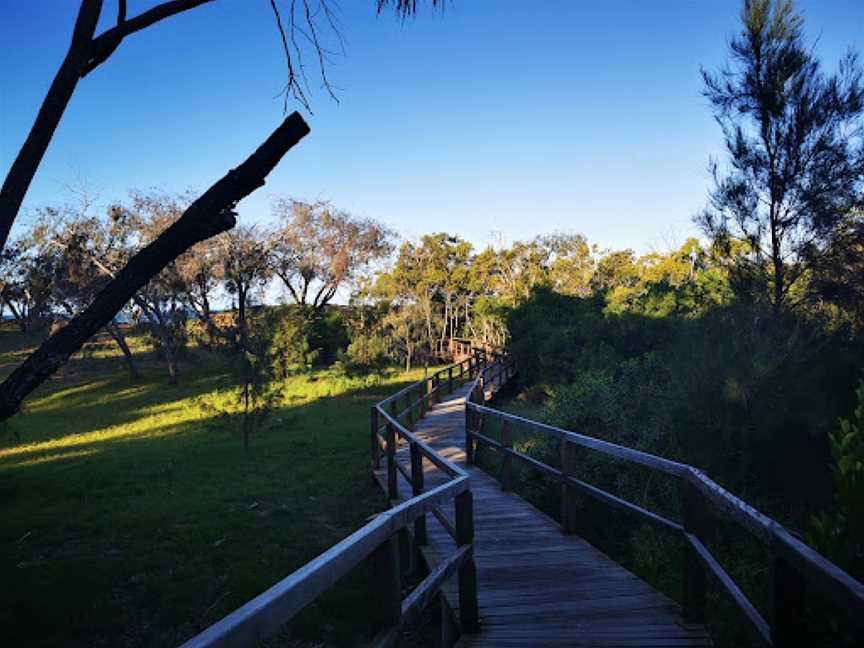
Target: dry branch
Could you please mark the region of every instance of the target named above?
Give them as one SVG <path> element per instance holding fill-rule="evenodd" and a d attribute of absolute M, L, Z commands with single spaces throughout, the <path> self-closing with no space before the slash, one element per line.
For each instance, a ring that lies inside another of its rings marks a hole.
<path fill-rule="evenodd" d="M 136 292 L 181 254 L 197 243 L 232 228 L 236 223 L 234 208 L 237 202 L 265 183 L 265 178 L 287 152 L 309 132 L 309 127 L 298 112 L 290 115 L 250 157 L 235 169 L 231 170 L 188 207 L 181 217 L 150 244 L 130 259 L 128 263 L 97 295 L 92 304 L 59 331 L 52 335 L 15 370 L 0 386 L 0 420 L 5 420 L 17 411 L 22 401 L 90 338 L 111 320 Z"/>

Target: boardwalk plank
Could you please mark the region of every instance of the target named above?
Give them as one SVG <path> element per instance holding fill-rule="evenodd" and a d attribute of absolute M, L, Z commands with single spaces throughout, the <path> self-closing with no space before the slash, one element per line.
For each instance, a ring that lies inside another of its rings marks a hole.
<path fill-rule="evenodd" d="M 503 492 L 495 478 L 465 463 L 463 398 L 468 389 L 464 387 L 430 410 L 425 419 L 417 422 L 414 432 L 434 450 L 469 473 L 474 500 L 475 522 L 475 560 L 477 568 L 481 633 L 463 636 L 457 645 L 473 648 L 531 646 L 612 647 L 711 646 L 710 640 L 702 626 L 682 622 L 678 605 L 576 535 L 564 535 L 555 521 L 513 493 Z M 456 544 L 435 517 L 429 516 L 427 522 L 428 545 L 426 552 L 432 562 L 455 551 Z M 424 481 L 428 489 L 446 481 L 446 476 L 428 462 L 424 462 Z M 441 588 L 453 609 L 459 608 L 455 578 Z M 396 453 L 397 462 L 410 467 L 409 447 L 403 443 Z M 400 473 L 398 483 L 401 497 L 410 497 L 411 486 Z M 440 508 L 449 521 L 454 521 L 454 506 L 451 501 Z M 386 483 L 386 474 L 378 473 L 379 483 Z"/>

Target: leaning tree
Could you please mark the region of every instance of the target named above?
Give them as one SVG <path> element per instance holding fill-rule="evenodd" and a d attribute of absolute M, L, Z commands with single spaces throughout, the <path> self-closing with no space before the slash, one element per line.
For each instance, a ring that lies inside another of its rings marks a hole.
<path fill-rule="evenodd" d="M 4 420 L 16 412 L 25 398 L 60 366 L 95 333 L 109 322 L 143 286 L 192 246 L 231 228 L 236 224 L 236 204 L 260 186 L 282 157 L 310 131 L 299 112 L 292 112 L 247 159 L 216 182 L 187 207 L 179 218 L 132 258 L 95 297 L 92 303 L 64 327 L 53 334 L 0 384 L 0 420 Z M 127 14 L 127 0 L 117 0 L 116 25 L 97 35 L 96 30 L 103 11 L 103 0 L 81 0 L 69 49 L 45 97 L 35 120 L 0 189 L 0 252 L 4 247 L 27 192 L 63 114 L 80 80 L 109 59 L 126 38 L 175 15 L 196 9 L 216 0 L 167 0 L 131 18 Z M 315 53 L 325 88 L 330 91 L 325 69 L 327 50 L 321 36 L 323 29 L 329 29 L 341 40 L 328 0 L 296 0 L 285 4 L 289 12 L 280 12 L 278 0 L 269 0 L 278 29 L 288 68 L 285 99 L 295 99 L 307 108 L 305 67 L 301 64 L 303 42 L 307 43 Z M 403 17 L 416 12 L 416 0 L 376 0 L 378 11 L 390 5 Z M 435 6 L 441 0 L 429 0 Z"/>

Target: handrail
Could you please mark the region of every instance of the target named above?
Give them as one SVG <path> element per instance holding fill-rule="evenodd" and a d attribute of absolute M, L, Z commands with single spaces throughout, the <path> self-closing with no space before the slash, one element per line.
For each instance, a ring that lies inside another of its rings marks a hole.
<path fill-rule="evenodd" d="M 582 492 L 608 505 L 625 510 L 678 535 L 685 543 L 682 605 L 686 621 L 701 622 L 704 618 L 704 580 L 707 567 L 750 625 L 768 646 L 786 646 L 803 637 L 804 597 L 807 583 L 811 583 L 831 597 L 850 617 L 855 625 L 864 628 L 864 585 L 812 549 L 777 522 L 729 492 L 693 466 L 498 410 L 485 404 L 484 376 L 499 364 L 498 375 L 507 380 L 516 372 L 512 359 L 505 354 L 480 372 L 466 399 L 466 459 L 472 464 L 477 444 L 483 444 L 502 455 L 501 482 L 506 489 L 512 482 L 511 459 L 523 462 L 562 483 L 562 522 L 565 532 L 573 532 L 574 492 Z M 773 624 L 767 622 L 704 545 L 706 502 L 727 519 L 742 525 L 774 552 Z M 584 447 L 617 459 L 639 464 L 681 479 L 681 523 L 676 522 L 576 478 L 573 447 Z M 512 449 L 511 429 L 514 425 L 557 438 L 561 443 L 561 470 Z M 483 419 L 488 417 L 503 421 L 501 442 L 482 434 Z"/>
<path fill-rule="evenodd" d="M 424 480 L 423 459 L 427 460 L 455 482 L 469 483 L 466 472 L 437 453 L 409 429 L 414 423 L 414 411 L 419 408 L 419 419 L 436 403 L 440 402 L 445 386 L 450 394 L 454 392 L 456 382 L 462 383 L 480 371 L 485 355 L 481 349 L 460 361 L 445 367 L 397 392 L 372 406 L 370 410 L 371 466 L 373 477 L 380 464 L 382 445 L 387 459 L 386 484 L 388 499 L 395 501 L 399 499 L 398 475 L 402 474 L 411 486 L 413 500 L 424 494 Z M 391 608 L 373 645 L 386 645 L 395 641 L 399 629 L 411 621 L 438 592 L 448 576 L 455 571 L 459 572 L 458 586 L 460 623 L 464 632 L 475 632 L 479 629 L 476 572 L 473 556 L 474 523 L 472 494 L 469 487 L 455 498 L 455 525 L 451 525 L 437 506 L 429 510 L 456 542 L 457 552 L 439 564 L 409 596 L 398 610 Z M 426 544 L 426 512 L 414 520 L 414 541 L 419 547 Z M 400 439 L 408 441 L 410 450 L 410 471 L 395 460 Z M 396 562 L 396 567 L 390 566 L 386 570 L 398 572 L 398 551 L 388 559 Z M 405 398 L 405 407 L 399 410 L 399 400 Z M 407 416 L 406 426 L 401 420 Z M 395 599 L 400 595 L 397 587 Z M 382 444 L 382 429 L 385 433 Z"/>
<path fill-rule="evenodd" d="M 419 406 L 421 419 L 434 400 L 439 400 L 445 386 L 453 393 L 455 380 L 463 381 L 479 372 L 484 356 L 481 351 L 408 386 L 371 407 L 373 470 L 377 464 L 381 449 L 380 430 L 388 432 L 384 445 L 388 458 L 388 493 L 392 507 L 317 557 L 183 644 L 181 648 L 196 648 L 252 646 L 269 637 L 364 560 L 370 564 L 370 622 L 374 646 L 385 646 L 397 643 L 400 629 L 415 620 L 424 607 L 439 593 L 443 583 L 453 573 L 459 572 L 459 613 L 463 632 L 475 632 L 478 628 L 476 569 L 473 557 L 474 524 L 473 519 L 473 498 L 468 477 L 464 470 L 440 456 L 399 421 L 407 415 L 408 426 L 414 425 L 414 412 Z M 402 602 L 397 534 L 413 526 L 416 544 L 425 543 L 425 523 L 427 514 L 443 517 L 439 507 L 450 500 L 455 502 L 455 525 L 445 519 L 443 526 L 455 539 L 458 551 L 441 561 L 423 581 Z M 397 438 L 408 440 L 411 448 L 411 471 L 400 470 L 412 484 L 412 497 L 398 503 L 395 454 Z M 451 478 L 446 482 L 428 490 L 423 487 L 423 459 L 427 460 Z M 408 398 L 408 406 L 400 412 L 395 412 L 399 398 Z M 412 403 L 412 394 L 421 390 L 423 395 Z"/>

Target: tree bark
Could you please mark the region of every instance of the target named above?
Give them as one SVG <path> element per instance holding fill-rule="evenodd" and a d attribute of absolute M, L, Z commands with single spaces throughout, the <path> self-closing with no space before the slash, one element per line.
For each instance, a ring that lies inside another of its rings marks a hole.
<path fill-rule="evenodd" d="M 142 299 L 137 299 L 138 302 L 147 313 L 150 323 L 151 329 L 159 339 L 161 344 L 169 376 L 169 384 L 176 385 L 177 381 L 178 370 L 174 339 L 169 329 L 170 324 L 166 320 L 158 303 L 152 304 L 148 304 Z"/>
<path fill-rule="evenodd" d="M 15 307 L 11 299 L 5 298 L 4 297 L 4 301 L 8 306 L 15 320 L 19 327 L 22 332 L 26 331 L 26 324 L 22 316 L 19 312 Z"/>
<path fill-rule="evenodd" d="M 206 294 L 203 294 L 201 302 L 201 311 L 199 315 L 203 321 L 208 341 L 208 346 L 212 347 L 216 345 L 217 335 L 217 328 L 213 320 L 209 300 Z"/>
<path fill-rule="evenodd" d="M 159 335 L 162 345 L 169 377 L 168 383 L 176 386 L 178 372 L 176 355 L 171 336 L 167 334 L 165 326 L 160 324 L 157 333 Z"/>
<path fill-rule="evenodd" d="M 125 36 L 150 26 L 160 20 L 213 0 L 170 0 L 154 7 L 127 21 L 124 15 L 118 15 L 118 25 L 94 39 L 95 30 L 102 10 L 103 0 L 82 0 L 68 51 L 47 93 L 28 136 L 13 163 L 0 190 L 0 252 L 4 249 L 11 229 L 26 194 L 58 125 L 80 80 L 106 60 L 116 49 Z"/>
<path fill-rule="evenodd" d="M 236 222 L 234 208 L 237 202 L 265 183 L 265 178 L 286 153 L 309 132 L 309 127 L 296 111 L 290 115 L 251 156 L 238 167 L 230 171 L 190 205 L 184 213 L 154 241 L 134 256 L 122 270 L 99 293 L 89 307 L 70 321 L 68 325 L 50 337 L 0 384 L 0 420 L 5 420 L 16 412 L 25 398 L 55 371 L 97 331 L 111 321 L 132 296 L 172 261 L 194 244 L 232 228 Z"/>
<path fill-rule="evenodd" d="M 238 309 L 237 324 L 240 347 L 244 351 L 248 351 L 248 340 L 246 322 L 246 288 L 242 281 L 238 283 Z"/>
<path fill-rule="evenodd" d="M 129 348 L 124 335 L 121 329 L 114 321 L 105 326 L 107 331 L 116 342 L 122 353 L 126 362 L 130 375 L 133 380 L 137 380 L 140 376 L 134 356 Z"/>
<path fill-rule="evenodd" d="M 81 71 L 89 55 L 90 46 L 102 6 L 102 0 L 82 0 L 69 49 L 50 87 L 28 136 L 14 161 L 0 190 L 0 251 L 4 248 L 10 231 L 26 193 L 81 76 Z"/>

